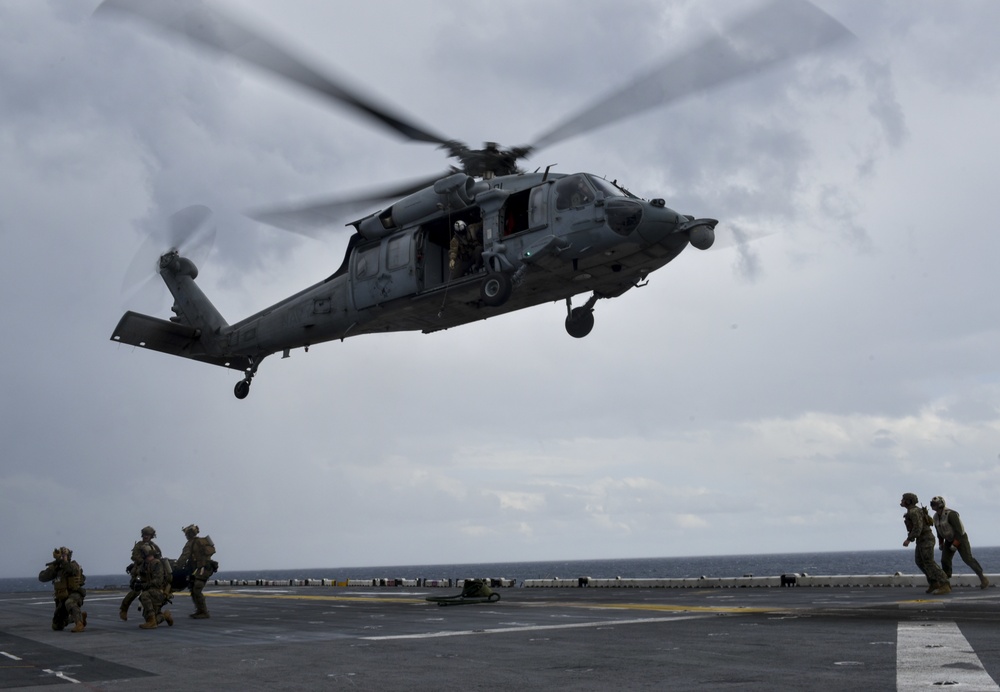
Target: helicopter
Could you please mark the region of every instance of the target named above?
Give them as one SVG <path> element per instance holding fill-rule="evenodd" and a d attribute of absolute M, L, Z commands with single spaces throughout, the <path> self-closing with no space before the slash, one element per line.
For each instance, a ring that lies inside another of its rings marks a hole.
<path fill-rule="evenodd" d="M 518 163 L 547 146 L 819 50 L 852 36 L 842 24 L 806 1 L 774 0 L 732 22 L 724 33 L 707 38 L 680 56 L 674 56 L 546 132 L 529 145 L 505 148 L 490 141 L 478 150 L 424 128 L 295 57 L 279 45 L 205 3 L 182 0 L 159 4 L 133 0 L 105 0 L 96 12 L 131 15 L 293 83 L 408 139 L 441 147 L 457 162 L 449 170 L 353 199 L 335 199 L 256 211 L 249 216 L 266 224 L 286 228 L 333 225 L 349 209 L 392 202 L 346 225 L 351 231 L 342 265 L 326 278 L 236 323 L 228 323 L 197 285 L 198 267 L 184 252 L 184 243 L 202 227 L 210 212 L 198 205 L 179 211 L 169 219 L 175 237 L 159 256 L 154 269 L 174 297 L 169 320 L 127 310 L 113 331 L 112 340 L 239 371 L 242 376 L 233 389 L 238 400 L 246 398 L 262 360 L 272 354 L 288 358 L 292 350 L 366 334 L 407 331 L 436 332 L 548 302 L 566 301 L 565 329 L 572 338 L 583 338 L 593 330 L 595 304 L 646 285 L 649 274 L 674 260 L 688 246 L 707 251 L 715 242 L 716 219 L 683 214 L 669 208 L 663 198 L 641 199 L 616 181 L 585 172 L 522 171 Z M 573 299 L 588 292 L 587 300 L 574 307 Z"/>

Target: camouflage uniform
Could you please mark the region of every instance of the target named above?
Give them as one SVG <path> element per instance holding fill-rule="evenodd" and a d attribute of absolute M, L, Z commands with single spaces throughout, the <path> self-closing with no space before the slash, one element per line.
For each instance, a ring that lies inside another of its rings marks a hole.
<path fill-rule="evenodd" d="M 155 628 L 165 620 L 170 627 L 174 624 L 169 610 L 161 610 L 168 598 L 167 590 L 170 580 L 167 576 L 162 562 L 159 556 L 155 555 L 151 548 L 145 547 L 143 551 L 143 560 L 137 572 L 141 588 L 139 598 L 142 605 L 145 622 L 140 624 L 140 628 L 147 629 Z"/>
<path fill-rule="evenodd" d="M 45 568 L 38 574 L 39 581 L 44 582 L 53 581 L 56 608 L 52 621 L 52 630 L 63 630 L 70 621 L 76 623 L 71 632 L 83 632 L 86 625 L 87 614 L 81 610 L 86 593 L 84 588 L 85 576 L 79 564 L 72 560 L 72 551 L 64 546 L 53 550 L 53 561 L 46 564 Z"/>
<path fill-rule="evenodd" d="M 141 541 L 135 543 L 132 550 L 131 558 L 132 562 L 126 569 L 126 573 L 132 576 L 130 589 L 121 602 L 119 615 L 121 620 L 127 620 L 127 612 L 130 606 L 139 595 L 141 591 L 137 573 L 143 562 L 144 554 L 143 547 L 149 547 L 157 558 L 163 557 L 161 551 L 157 544 L 152 540 L 156 535 L 155 528 L 148 526 L 141 529 Z"/>
<path fill-rule="evenodd" d="M 931 500 L 931 506 L 935 511 L 933 518 L 934 526 L 942 556 L 941 563 L 942 570 L 950 578 L 953 572 L 952 565 L 956 550 L 965 564 L 973 570 L 980 580 L 981 588 L 987 588 L 990 583 L 980 564 L 972 554 L 970 542 L 958 512 L 945 506 L 943 497 L 937 496 Z"/>
<path fill-rule="evenodd" d="M 912 493 L 905 493 L 899 505 L 907 509 L 903 518 L 908 533 L 903 545 L 907 546 L 912 542 L 916 542 L 915 553 L 915 563 L 925 575 L 929 586 L 926 592 L 940 595 L 950 593 L 951 589 L 948 577 L 934 560 L 934 548 L 935 540 L 931 525 L 925 518 L 925 508 L 919 507 L 917 496 Z"/>
<path fill-rule="evenodd" d="M 203 592 L 204 585 L 214 572 L 216 568 L 214 562 L 210 559 L 216 550 L 210 537 L 199 538 L 198 534 L 200 530 L 197 525 L 189 525 L 183 529 L 184 533 L 188 540 L 182 552 L 175 565 L 178 569 L 190 572 L 188 586 L 196 611 L 190 615 L 194 618 L 204 619 L 210 617 Z"/>
<path fill-rule="evenodd" d="M 450 242 L 449 257 L 450 279 L 457 279 L 468 273 L 479 270 L 482 266 L 482 242 L 480 237 L 482 230 L 482 222 L 467 225 L 461 221 L 455 223 L 455 230 Z"/>

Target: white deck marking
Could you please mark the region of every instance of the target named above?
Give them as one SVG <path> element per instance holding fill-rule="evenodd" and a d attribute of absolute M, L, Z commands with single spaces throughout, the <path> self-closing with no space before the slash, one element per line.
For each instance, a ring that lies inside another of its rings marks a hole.
<path fill-rule="evenodd" d="M 954 687 L 963 691 L 1000 691 L 1000 687 L 986 671 L 977 655 L 954 622 L 925 622 L 921 623 L 899 622 L 897 629 L 897 688 L 899 692 Z"/>
<path fill-rule="evenodd" d="M 57 678 L 76 684 L 80 684 L 80 681 L 68 676 L 61 672 L 49 669 L 43 669 L 43 672 L 53 675 Z"/>
<path fill-rule="evenodd" d="M 415 634 L 360 637 L 361 639 L 374 641 L 389 640 L 433 638 L 538 631 L 581 628 L 669 622 L 684 620 L 711 617 L 715 616 L 708 614 L 694 614 L 655 618 L 642 618 L 622 620 L 608 620 L 552 625 L 541 625 L 468 630 L 427 632 Z"/>
<path fill-rule="evenodd" d="M 14 655 L 4 651 L 0 651 L 0 655 L 1 655 L 13 660 L 18 661 L 22 660 L 22 659 Z"/>

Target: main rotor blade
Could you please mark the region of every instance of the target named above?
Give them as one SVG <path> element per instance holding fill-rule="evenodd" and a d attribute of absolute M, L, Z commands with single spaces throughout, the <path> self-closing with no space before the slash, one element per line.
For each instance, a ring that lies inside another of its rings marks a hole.
<path fill-rule="evenodd" d="M 672 57 L 626 86 L 606 96 L 583 111 L 542 135 L 531 148 L 538 149 L 656 107 L 668 104 L 697 93 L 703 92 L 854 36 L 851 32 L 836 20 L 808 2 L 795 0 L 774 0 L 729 26 L 723 35 L 711 37 L 680 56 Z"/>
<path fill-rule="evenodd" d="M 132 14 L 208 47 L 233 56 L 351 108 L 414 141 L 443 144 L 448 140 L 408 121 L 335 80 L 318 72 L 276 45 L 237 22 L 197 0 L 105 0 L 95 12 L 119 11 Z"/>
<path fill-rule="evenodd" d="M 446 171 L 423 179 L 402 183 L 398 183 L 390 187 L 357 196 L 346 198 L 325 198 L 288 206 L 272 207 L 249 212 L 247 216 L 263 223 L 318 239 L 321 232 L 338 223 L 342 223 L 348 216 L 369 210 L 373 206 L 378 203 L 403 197 L 428 187 L 455 171 Z"/>

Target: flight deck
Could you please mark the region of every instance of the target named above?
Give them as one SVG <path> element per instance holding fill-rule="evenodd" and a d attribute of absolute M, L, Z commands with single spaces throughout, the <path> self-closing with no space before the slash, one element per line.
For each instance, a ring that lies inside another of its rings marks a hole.
<path fill-rule="evenodd" d="M 915 690 L 919 689 L 1000 690 L 1000 590 L 959 586 L 948 596 L 927 596 L 921 586 L 706 588 L 498 588 L 499 602 L 441 607 L 425 598 L 460 593 L 460 589 L 409 587 L 251 586 L 207 587 L 211 620 L 190 620 L 191 604 L 187 593 L 174 594 L 174 626 L 140 631 L 141 615 L 133 608 L 126 623 L 117 616 L 123 591 L 90 590 L 85 603 L 89 623 L 85 632 L 51 631 L 52 598 L 46 593 L 0 594 L 0 690 L 31 690 L 78 684 L 89 690 L 294 689 L 407 690 L 482 690 L 732 689 Z"/>

